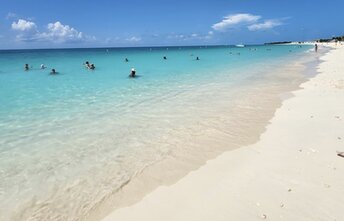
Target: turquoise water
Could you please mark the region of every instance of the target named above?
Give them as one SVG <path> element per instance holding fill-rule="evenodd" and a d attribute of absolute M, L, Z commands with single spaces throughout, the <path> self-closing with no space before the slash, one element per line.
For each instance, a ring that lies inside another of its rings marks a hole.
<path fill-rule="evenodd" d="M 216 46 L 209 47 L 131 48 L 88 49 L 30 50 L 0 51 L 0 220 L 77 220 L 76 217 L 85 216 L 107 197 L 115 192 L 146 166 L 163 159 L 176 149 L 186 144 L 192 146 L 191 136 L 210 127 L 223 124 L 222 115 L 217 113 L 235 106 L 236 99 L 241 99 L 237 92 L 243 87 L 249 88 L 267 72 L 279 67 L 281 61 L 285 61 L 305 54 L 309 47 L 283 46 L 251 46 L 243 48 Z M 87 60 L 96 65 L 95 71 L 86 69 L 82 64 Z M 134 79 L 128 78 L 131 68 L 135 68 L 139 77 Z M 52 67 L 58 71 L 58 75 L 48 75 Z M 43 62 L 48 68 L 43 71 L 39 67 Z M 24 71 L 25 62 L 31 67 L 29 71 Z M 126 57 L 130 62 L 123 62 Z M 167 60 L 161 59 L 166 56 Z"/>
<path fill-rule="evenodd" d="M 9 111 L 29 108 L 46 102 L 50 104 L 61 100 L 68 101 L 76 99 L 80 103 L 80 97 L 94 96 L 98 93 L 112 92 L 121 93 L 131 91 L 133 85 L 141 94 L 146 87 L 169 87 L 185 83 L 193 84 L 198 81 L 205 81 L 211 78 L 224 68 L 236 68 L 269 59 L 285 56 L 290 50 L 299 51 L 305 49 L 292 46 L 273 46 L 273 50 L 267 52 L 264 47 L 258 47 L 258 51 L 252 51 L 248 48 L 210 47 L 170 48 L 90 49 L 58 50 L 0 51 L 0 58 L 1 68 L 0 73 L 2 100 L 1 116 Z M 132 67 L 136 68 L 140 78 L 131 81 L 126 78 L 129 74 Z M 96 64 L 96 71 L 90 71 L 82 66 L 86 60 Z M 54 68 L 60 73 L 53 77 L 47 74 Z M 26 73 L 23 68 L 26 62 L 33 68 Z M 48 68 L 44 70 L 38 69 L 43 62 Z M 203 74 L 208 70 L 213 70 L 211 76 Z M 129 58 L 131 62 L 124 62 L 124 58 Z M 200 61 L 195 60 L 196 56 L 200 57 Z M 161 58 L 166 55 L 167 61 Z M 130 96 L 131 92 L 124 95 Z"/>

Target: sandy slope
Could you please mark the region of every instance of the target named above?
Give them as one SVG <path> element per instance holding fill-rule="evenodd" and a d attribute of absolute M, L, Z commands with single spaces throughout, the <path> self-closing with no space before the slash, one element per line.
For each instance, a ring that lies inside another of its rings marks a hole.
<path fill-rule="evenodd" d="M 284 101 L 282 107 L 278 109 L 267 129 L 256 144 L 225 153 L 205 165 L 196 171 L 192 172 L 171 186 L 161 186 L 134 205 L 116 210 L 103 220 L 107 221 L 146 220 L 152 221 L 183 220 L 207 221 L 212 220 L 272 220 L 315 221 L 319 220 L 334 221 L 344 220 L 344 158 L 337 156 L 336 151 L 344 151 L 344 46 L 339 46 L 321 58 L 324 62 L 319 65 L 319 75 L 302 85 L 302 90 L 294 92 L 295 97 Z"/>

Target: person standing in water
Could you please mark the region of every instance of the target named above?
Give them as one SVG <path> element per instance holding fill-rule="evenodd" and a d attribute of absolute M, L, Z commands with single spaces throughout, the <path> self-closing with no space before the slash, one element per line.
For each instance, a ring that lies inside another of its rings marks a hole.
<path fill-rule="evenodd" d="M 318 46 L 319 45 L 315 44 L 315 52 L 319 51 L 318 50 Z"/>
<path fill-rule="evenodd" d="M 30 70 L 29 69 L 29 65 L 27 64 L 25 64 L 24 69 L 26 71 Z"/>
<path fill-rule="evenodd" d="M 136 76 L 136 71 L 133 67 L 131 70 L 131 72 L 129 76 L 131 78 L 135 78 Z"/>

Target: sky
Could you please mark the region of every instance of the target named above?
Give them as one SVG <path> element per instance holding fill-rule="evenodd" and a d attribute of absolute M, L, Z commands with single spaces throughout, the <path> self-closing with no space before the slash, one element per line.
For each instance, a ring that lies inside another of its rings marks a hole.
<path fill-rule="evenodd" d="M 243 44 L 258 44 L 276 41 L 302 41 L 344 35 L 344 12 L 344 0 L 320 1 L 294 0 L 174 0 L 31 0 L 0 0 L 0 49 L 60 48 L 99 47 L 116 47 L 206 45 Z"/>

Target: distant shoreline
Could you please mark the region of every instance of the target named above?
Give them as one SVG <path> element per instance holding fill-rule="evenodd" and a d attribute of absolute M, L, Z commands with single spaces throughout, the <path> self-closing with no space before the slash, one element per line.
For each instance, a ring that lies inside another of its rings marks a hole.
<path fill-rule="evenodd" d="M 10 51 L 35 51 L 54 50 L 88 50 L 92 49 L 96 50 L 117 49 L 143 49 L 150 48 L 154 49 L 165 48 L 205 48 L 210 47 L 208 48 L 225 47 L 236 47 L 237 44 L 221 44 L 217 45 L 193 45 L 167 46 L 138 46 L 118 47 L 80 47 L 60 48 L 42 48 L 22 49 L 0 49 L 0 53 L 3 51 L 7 52 Z M 272 42 L 272 43 L 252 44 L 243 44 L 246 46 L 262 46 L 271 44 L 284 44 L 295 43 L 295 44 L 298 42 L 280 42 L 282 43 L 276 42 Z"/>

